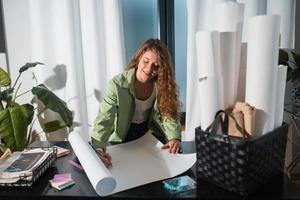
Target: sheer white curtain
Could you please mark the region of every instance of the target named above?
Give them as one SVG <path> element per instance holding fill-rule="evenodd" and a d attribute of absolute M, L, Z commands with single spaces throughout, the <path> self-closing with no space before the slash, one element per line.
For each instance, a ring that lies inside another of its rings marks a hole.
<path fill-rule="evenodd" d="M 199 66 L 197 64 L 197 51 L 196 44 L 201 45 L 196 42 L 196 33 L 200 31 L 220 31 L 233 32 L 242 38 L 237 43 L 235 51 L 240 53 L 234 55 L 241 57 L 234 58 L 237 60 L 237 71 L 239 71 L 238 90 L 236 100 L 243 101 L 245 100 L 245 82 L 247 46 L 247 34 L 248 22 L 251 17 L 264 14 L 276 14 L 281 16 L 280 27 L 281 40 L 280 47 L 283 48 L 294 48 L 295 12 L 295 0 L 269 0 L 243 0 L 231 1 L 231 3 L 238 5 L 239 9 L 238 13 L 242 14 L 242 31 L 236 30 L 218 30 L 216 22 L 230 23 L 240 20 L 234 16 L 234 9 L 233 12 L 224 11 L 229 14 L 221 18 L 220 16 L 222 13 L 219 8 L 235 8 L 229 5 L 220 7 L 221 3 L 227 2 L 224 0 L 187 0 L 187 26 L 188 30 L 187 37 L 187 81 L 186 114 L 186 130 L 183 136 L 183 140 L 194 140 L 195 136 L 195 128 L 201 124 L 201 108 L 200 110 L 201 94 L 199 88 Z M 241 90 L 244 94 L 239 94 Z M 230 17 L 234 17 L 231 20 Z M 229 95 L 225 93 L 224 95 Z"/>
<path fill-rule="evenodd" d="M 45 66 L 40 66 L 31 70 L 35 74 L 33 79 L 31 72 L 25 72 L 22 76 L 22 90 L 31 89 L 36 82 L 43 83 L 53 91 L 66 102 L 68 106 L 74 113 L 74 128 L 78 129 L 87 140 L 98 111 L 100 102 L 105 92 L 107 81 L 123 69 L 125 65 L 125 59 L 122 14 L 121 9 L 120 0 L 26 0 L 22 1 L 14 0 L 3 0 L 3 7 L 10 75 L 11 74 L 13 79 L 17 77 L 19 67 L 28 62 L 33 62 L 37 61 L 45 63 Z M 51 139 L 60 140 L 67 136 L 60 131 L 49 135 Z M 45 121 L 58 116 L 53 113 L 48 112 L 45 117 Z M 24 97 L 21 101 L 28 102 L 32 96 L 28 95 L 28 97 Z"/>

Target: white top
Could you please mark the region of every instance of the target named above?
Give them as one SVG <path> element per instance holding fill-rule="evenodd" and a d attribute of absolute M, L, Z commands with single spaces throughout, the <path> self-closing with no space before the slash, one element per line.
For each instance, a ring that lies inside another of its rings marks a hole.
<path fill-rule="evenodd" d="M 150 111 L 154 103 L 156 96 L 156 87 L 154 87 L 151 95 L 148 99 L 144 100 L 140 100 L 136 98 L 135 99 L 135 110 L 134 115 L 132 121 L 134 123 L 140 124 L 141 123 L 146 121 L 148 117 Z"/>

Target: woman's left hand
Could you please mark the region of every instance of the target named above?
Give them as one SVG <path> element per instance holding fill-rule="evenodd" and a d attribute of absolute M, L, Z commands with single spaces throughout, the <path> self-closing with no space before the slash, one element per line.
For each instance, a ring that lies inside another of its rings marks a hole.
<path fill-rule="evenodd" d="M 180 152 L 181 148 L 181 142 L 177 139 L 171 139 L 169 142 L 161 147 L 163 149 L 170 149 L 168 150 L 170 154 L 171 153 L 176 154 Z"/>

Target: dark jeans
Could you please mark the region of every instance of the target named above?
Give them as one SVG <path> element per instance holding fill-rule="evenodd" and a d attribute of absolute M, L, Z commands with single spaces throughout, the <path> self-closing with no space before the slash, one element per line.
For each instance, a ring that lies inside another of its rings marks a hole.
<path fill-rule="evenodd" d="M 129 142 L 137 139 L 141 137 L 149 130 L 148 125 L 148 121 L 146 121 L 144 122 L 139 124 L 133 123 L 131 123 L 131 125 L 129 129 L 125 138 L 124 142 Z"/>
<path fill-rule="evenodd" d="M 122 142 L 124 143 L 132 141 L 137 139 L 141 137 L 146 134 L 149 129 L 148 125 L 148 121 L 146 121 L 144 122 L 139 124 L 133 123 L 131 123 L 131 125 L 128 131 L 124 141 Z M 167 139 L 156 130 L 152 130 L 152 134 L 161 142 L 164 144 L 167 143 Z M 121 144 L 118 142 L 110 142 L 111 145 L 117 144 Z"/>

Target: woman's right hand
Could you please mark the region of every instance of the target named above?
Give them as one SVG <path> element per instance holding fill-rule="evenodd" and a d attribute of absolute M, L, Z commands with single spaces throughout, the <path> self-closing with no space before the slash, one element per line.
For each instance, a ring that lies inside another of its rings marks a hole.
<path fill-rule="evenodd" d="M 100 151 L 96 151 L 98 156 L 108 169 L 110 167 L 112 166 L 112 160 L 111 156 L 107 153 Z"/>

